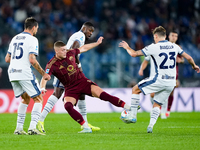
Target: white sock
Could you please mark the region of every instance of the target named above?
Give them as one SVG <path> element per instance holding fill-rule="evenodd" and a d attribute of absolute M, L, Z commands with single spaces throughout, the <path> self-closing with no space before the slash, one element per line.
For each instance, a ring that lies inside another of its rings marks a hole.
<path fill-rule="evenodd" d="M 35 103 L 32 110 L 31 115 L 31 120 L 30 125 L 28 130 L 32 129 L 36 129 L 36 126 L 41 114 L 42 106 L 42 104 L 40 103 Z"/>
<path fill-rule="evenodd" d="M 152 126 L 153 127 L 157 120 L 160 114 L 160 108 L 158 107 L 154 107 L 151 112 L 151 116 L 149 126 Z"/>
<path fill-rule="evenodd" d="M 154 102 L 154 101 L 152 97 L 150 95 L 150 100 L 153 106 Z"/>
<path fill-rule="evenodd" d="M 167 112 L 168 100 L 168 98 L 163 104 L 161 108 L 161 114 L 165 114 Z"/>
<path fill-rule="evenodd" d="M 89 127 L 87 122 L 85 122 L 82 126 L 85 128 L 91 128 Z"/>
<path fill-rule="evenodd" d="M 77 106 L 78 104 L 79 111 L 86 123 L 88 123 L 87 118 L 86 105 L 86 104 L 85 100 L 79 100 Z"/>
<path fill-rule="evenodd" d="M 58 100 L 58 98 L 56 96 L 52 95 L 48 98 L 48 100 L 42 112 L 39 120 L 43 122 L 44 122 L 45 119 L 48 114 L 52 109 Z"/>
<path fill-rule="evenodd" d="M 26 113 L 28 105 L 26 104 L 24 104 L 20 102 L 18 109 L 17 125 L 16 129 L 21 130 L 23 130 L 24 120 L 25 122 Z"/>
<path fill-rule="evenodd" d="M 130 107 L 129 105 L 125 103 L 124 108 L 125 109 L 130 110 L 131 109 L 131 105 Z"/>
<path fill-rule="evenodd" d="M 139 103 L 140 97 L 140 95 L 138 94 L 132 94 L 131 99 L 131 113 L 133 116 L 137 116 L 137 111 Z"/>

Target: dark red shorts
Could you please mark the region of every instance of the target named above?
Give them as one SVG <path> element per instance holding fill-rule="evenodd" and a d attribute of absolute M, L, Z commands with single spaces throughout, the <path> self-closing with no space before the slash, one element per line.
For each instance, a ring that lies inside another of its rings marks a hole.
<path fill-rule="evenodd" d="M 178 75 L 179 71 L 178 68 L 178 64 L 176 67 L 176 81 L 178 79 Z"/>
<path fill-rule="evenodd" d="M 87 95 L 92 96 L 91 89 L 91 85 L 94 84 L 92 85 L 97 85 L 98 87 L 98 85 L 85 77 L 82 78 L 76 81 L 71 85 L 70 85 L 67 87 L 65 87 L 65 91 L 64 98 L 68 96 L 68 97 L 72 97 L 76 99 L 76 103 L 77 102 L 81 94 L 83 94 Z"/>

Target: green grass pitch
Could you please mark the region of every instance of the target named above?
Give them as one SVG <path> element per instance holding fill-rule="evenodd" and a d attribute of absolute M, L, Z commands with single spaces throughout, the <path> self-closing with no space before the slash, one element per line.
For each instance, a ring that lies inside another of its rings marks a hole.
<path fill-rule="evenodd" d="M 36 150 L 66 150 L 64 149 L 74 150 L 137 150 L 196 150 L 200 149 L 200 112 L 180 113 L 171 113 L 169 118 L 164 120 L 159 118 L 155 126 L 152 134 L 147 134 L 147 128 L 149 121 L 149 113 L 142 112 L 144 113 L 138 113 L 138 119 L 136 124 L 125 124 L 119 119 L 120 113 L 88 113 L 88 119 L 92 125 L 98 126 L 102 129 L 96 132 L 85 134 L 78 134 L 77 132 L 81 130 L 79 124 L 72 120 L 68 114 L 56 114 L 50 113 L 45 120 L 45 128 L 47 132 L 45 136 L 29 135 L 13 135 L 16 125 L 17 114 L 0 114 L 0 150 Z M 30 121 L 30 114 L 27 114 L 24 127 L 24 130 L 27 131 Z"/>

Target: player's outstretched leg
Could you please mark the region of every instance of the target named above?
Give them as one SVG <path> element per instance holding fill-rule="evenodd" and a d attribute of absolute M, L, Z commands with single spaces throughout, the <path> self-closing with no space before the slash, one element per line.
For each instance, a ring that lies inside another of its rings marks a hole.
<path fill-rule="evenodd" d="M 66 110 L 73 119 L 81 125 L 83 126 L 83 130 L 80 132 L 78 133 L 92 133 L 92 131 L 90 127 L 88 125 L 84 120 L 80 113 L 73 108 L 73 104 L 70 102 L 66 102 L 64 106 Z"/>
<path fill-rule="evenodd" d="M 110 95 L 107 93 L 103 91 L 100 95 L 100 97 L 99 97 L 101 100 L 108 101 L 114 105 L 118 107 L 120 107 L 124 108 L 128 110 L 130 110 L 130 106 L 125 103 L 125 102 L 118 98 L 114 96 Z"/>

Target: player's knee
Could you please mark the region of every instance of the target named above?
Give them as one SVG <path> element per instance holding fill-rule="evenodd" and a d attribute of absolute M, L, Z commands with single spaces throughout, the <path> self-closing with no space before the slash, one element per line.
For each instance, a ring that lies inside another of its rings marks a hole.
<path fill-rule="evenodd" d="M 141 91 L 138 87 L 138 85 L 135 85 L 132 89 L 132 94 L 137 94 L 141 93 Z"/>
<path fill-rule="evenodd" d="M 66 102 L 64 106 L 67 111 L 71 110 L 73 108 L 73 104 L 70 102 Z"/>
<path fill-rule="evenodd" d="M 55 92 L 51 95 L 53 95 L 57 98 L 59 99 L 61 97 Z"/>
<path fill-rule="evenodd" d="M 43 99 L 41 94 L 37 96 L 33 98 L 33 99 L 35 103 L 43 103 Z"/>
<path fill-rule="evenodd" d="M 83 94 L 81 94 L 79 98 L 79 100 L 85 100 L 85 95 Z"/>
<path fill-rule="evenodd" d="M 24 93 L 21 95 L 22 99 L 22 103 L 27 104 L 27 106 L 30 102 L 31 98 L 27 93 Z"/>
<path fill-rule="evenodd" d="M 56 88 L 54 91 L 53 95 L 59 99 L 61 97 L 64 90 L 61 88 Z"/>

